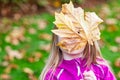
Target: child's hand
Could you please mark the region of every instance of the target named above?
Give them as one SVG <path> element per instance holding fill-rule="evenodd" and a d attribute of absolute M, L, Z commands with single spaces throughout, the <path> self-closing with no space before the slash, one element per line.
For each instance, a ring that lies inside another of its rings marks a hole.
<path fill-rule="evenodd" d="M 93 71 L 89 70 L 91 71 L 86 71 L 82 74 L 84 75 L 84 80 L 97 80 L 97 79 Z"/>

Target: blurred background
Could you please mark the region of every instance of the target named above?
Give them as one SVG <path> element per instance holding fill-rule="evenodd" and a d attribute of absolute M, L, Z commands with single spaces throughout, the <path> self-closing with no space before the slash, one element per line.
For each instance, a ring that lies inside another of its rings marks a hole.
<path fill-rule="evenodd" d="M 0 80 L 38 80 L 38 78 L 44 66 L 49 54 L 50 47 L 52 34 L 50 30 L 53 28 L 54 24 L 53 25 L 54 17 L 54 12 L 60 10 L 61 6 L 61 4 L 70 2 L 68 1 L 70 0 L 0 0 Z M 85 9 L 85 11 L 92 11 L 97 13 L 104 21 L 99 27 L 101 30 L 101 36 L 100 45 L 103 57 L 108 61 L 112 68 L 114 73 L 117 78 L 117 80 L 120 80 L 120 0 L 72 0 L 76 8 L 77 7 L 81 7 Z"/>

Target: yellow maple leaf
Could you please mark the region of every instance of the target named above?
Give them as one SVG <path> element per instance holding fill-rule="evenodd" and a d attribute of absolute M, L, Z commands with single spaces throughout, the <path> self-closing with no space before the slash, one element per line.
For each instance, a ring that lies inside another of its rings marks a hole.
<path fill-rule="evenodd" d="M 64 4 L 62 5 L 62 9 L 60 13 L 55 12 L 55 19 L 54 23 L 58 29 L 56 29 L 52 30 L 52 32 L 60 37 L 65 38 L 61 40 L 58 44 L 58 46 L 63 47 L 61 48 L 65 49 L 70 52 L 74 50 L 80 49 L 81 47 L 85 46 L 87 42 L 92 45 L 93 45 L 93 42 L 100 39 L 100 32 L 98 26 L 102 21 L 103 23 L 103 20 L 98 17 L 94 12 L 84 12 L 84 11 L 81 7 L 75 8 L 74 7 L 72 2 L 68 3 L 70 4 Z M 71 44 L 67 44 L 70 42 L 72 42 Z"/>

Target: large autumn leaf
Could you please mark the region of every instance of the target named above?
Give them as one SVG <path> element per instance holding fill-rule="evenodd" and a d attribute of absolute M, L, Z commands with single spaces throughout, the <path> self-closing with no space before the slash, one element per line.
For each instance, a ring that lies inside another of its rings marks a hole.
<path fill-rule="evenodd" d="M 100 32 L 98 26 L 102 21 L 102 19 L 101 19 L 93 12 L 84 12 L 84 11 L 81 7 L 75 8 L 74 7 L 72 3 L 71 1 L 69 4 L 64 4 L 62 5 L 62 9 L 60 13 L 55 12 L 55 21 L 54 23 L 58 29 L 55 29 L 51 31 L 60 37 L 65 38 L 63 39 L 57 44 L 61 47 L 69 51 L 70 52 L 71 51 L 76 50 L 84 46 L 87 42 L 92 45 L 94 43 L 92 42 L 100 39 Z M 67 44 L 68 41 L 72 41 L 72 44 L 70 45 Z M 69 46 L 66 46 L 67 45 Z M 69 50 L 68 49 L 69 47 Z"/>

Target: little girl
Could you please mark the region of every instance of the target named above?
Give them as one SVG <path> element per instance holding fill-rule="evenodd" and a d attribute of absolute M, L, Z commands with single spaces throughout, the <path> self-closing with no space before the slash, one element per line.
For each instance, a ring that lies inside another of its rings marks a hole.
<path fill-rule="evenodd" d="M 94 12 L 83 12 L 85 11 L 81 8 L 80 7 L 76 8 L 75 9 L 71 1 L 69 4 L 66 4 L 62 5 L 62 9 L 60 13 L 55 13 L 55 19 L 56 19 L 54 23 L 56 26 L 54 30 L 51 31 L 55 34 L 53 34 L 53 40 L 51 49 L 51 53 L 49 57 L 48 61 L 45 67 L 40 76 L 40 80 L 116 80 L 107 63 L 102 57 L 100 53 L 100 50 L 97 44 L 97 40 L 101 39 L 100 38 L 100 34 L 98 26 L 102 21 Z"/>

